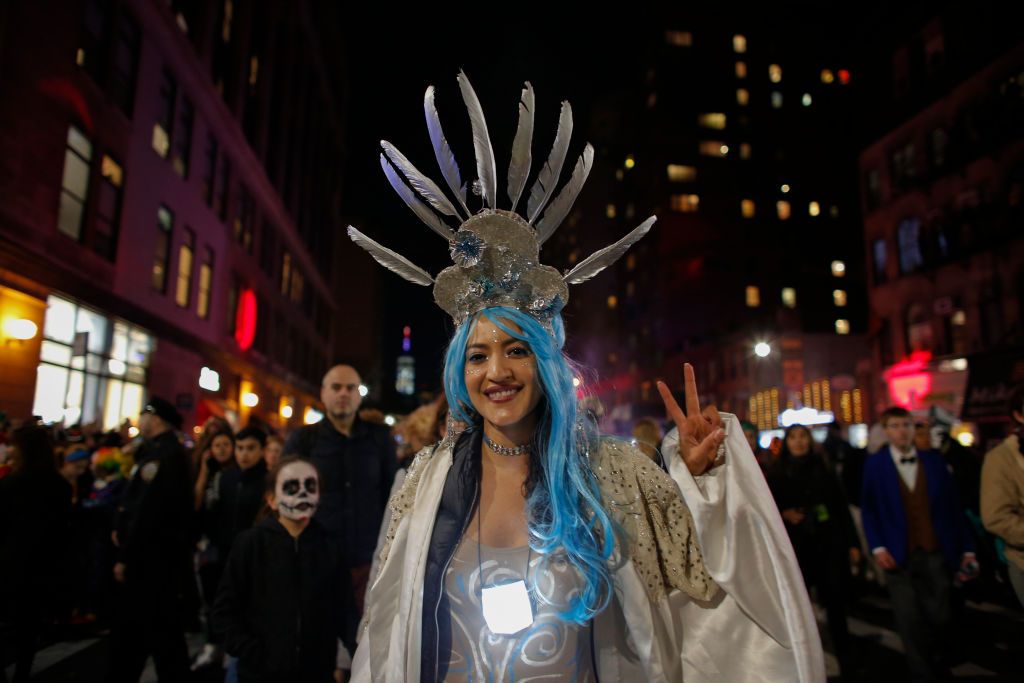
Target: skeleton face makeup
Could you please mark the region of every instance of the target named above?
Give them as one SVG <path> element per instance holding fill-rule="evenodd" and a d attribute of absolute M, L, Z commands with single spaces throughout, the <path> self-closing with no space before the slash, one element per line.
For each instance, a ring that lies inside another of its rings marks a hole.
<path fill-rule="evenodd" d="M 279 472 L 275 486 L 275 497 L 279 514 L 287 518 L 297 521 L 305 521 L 310 519 L 316 511 L 319 501 L 319 484 L 316 470 L 306 462 L 295 462 L 287 465 Z"/>

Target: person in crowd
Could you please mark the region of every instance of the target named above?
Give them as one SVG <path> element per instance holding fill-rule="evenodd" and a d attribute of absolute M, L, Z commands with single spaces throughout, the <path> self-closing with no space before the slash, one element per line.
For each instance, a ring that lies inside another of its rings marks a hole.
<path fill-rule="evenodd" d="M 660 466 L 663 460 L 658 449 L 663 437 L 662 429 L 658 421 L 650 417 L 645 417 L 637 420 L 633 426 L 632 435 L 634 442 L 641 452 Z"/>
<path fill-rule="evenodd" d="M 0 480 L 0 581 L 4 594 L 0 601 L 0 622 L 8 624 L 11 632 L 3 634 L 2 641 L 13 646 L 15 657 L 14 682 L 29 681 L 36 650 L 45 625 L 57 613 L 54 588 L 66 578 L 63 574 L 70 548 L 71 486 L 56 470 L 53 446 L 46 429 L 32 422 L 12 430 L 8 447 L 8 456 L 12 465 L 11 473 Z"/>
<path fill-rule="evenodd" d="M 110 608 L 114 600 L 114 583 L 112 572 L 115 561 L 115 549 L 111 538 L 114 527 L 114 519 L 128 482 L 123 475 L 119 449 L 107 446 L 97 449 L 92 458 L 93 485 L 88 497 L 83 502 L 86 532 L 83 538 L 88 545 L 86 557 L 87 562 L 85 599 L 81 606 L 82 621 L 91 622 L 98 619 L 106 625 L 111 617 Z"/>
<path fill-rule="evenodd" d="M 239 534 L 253 525 L 263 505 L 263 485 L 268 470 L 263 454 L 267 436 L 264 431 L 256 427 L 246 427 L 235 434 L 235 460 L 238 465 L 225 471 L 219 482 L 215 516 L 212 527 L 216 527 L 213 539 L 225 558 L 229 554 L 232 543 Z"/>
<path fill-rule="evenodd" d="M 159 681 L 181 681 L 187 677 L 189 661 L 184 632 L 183 605 L 191 570 L 190 542 L 193 508 L 188 459 L 176 432 L 181 428 L 182 417 L 173 404 L 159 397 L 151 397 L 138 420 L 143 441 L 136 452 L 136 469 L 127 487 L 115 521 L 116 562 L 113 571 L 120 593 L 117 613 L 111 634 L 108 680 L 113 683 L 137 683 L 149 656 L 153 657 Z"/>
<path fill-rule="evenodd" d="M 264 453 L 264 459 L 269 470 L 274 468 L 283 457 L 284 441 L 281 437 L 276 434 L 271 434 L 267 436 L 267 441 Z"/>
<path fill-rule="evenodd" d="M 197 475 L 194 487 L 194 507 L 198 511 L 210 508 L 216 499 L 220 481 L 224 473 L 235 466 L 235 438 L 230 428 L 219 428 L 215 431 L 204 432 L 195 448 L 198 459 Z"/>
<path fill-rule="evenodd" d="M 854 447 L 843 435 L 843 426 L 837 422 L 833 422 L 827 425 L 827 434 L 822 446 L 842 486 L 847 501 L 853 505 L 859 507 L 862 484 L 864 463 L 867 455 L 863 449 Z"/>
<path fill-rule="evenodd" d="M 740 421 L 744 436 L 762 471 L 767 474 L 768 469 L 774 464 L 776 458 L 770 450 L 762 447 L 759 441 L 759 431 L 755 424 L 746 421 Z"/>
<path fill-rule="evenodd" d="M 861 504 L 864 531 L 875 561 L 885 572 L 897 626 L 902 639 L 907 663 L 913 680 L 931 680 L 944 674 L 943 649 L 947 641 L 951 610 L 951 573 L 958 572 L 967 577 L 976 576 L 978 569 L 973 542 L 954 482 L 941 455 L 932 450 L 919 451 L 913 444 L 913 424 L 910 413 L 902 407 L 892 407 L 882 412 L 881 423 L 889 443 L 868 459 L 865 468 Z"/>
<path fill-rule="evenodd" d="M 810 430 L 805 425 L 794 425 L 787 428 L 780 456 L 768 472 L 768 483 L 784 521 L 807 586 L 817 588 L 817 600 L 825 607 L 834 650 L 844 676 L 849 678 L 855 667 L 846 617 L 846 599 L 850 576 L 849 568 L 860 563 L 860 543 L 839 480 L 815 446 Z"/>
<path fill-rule="evenodd" d="M 237 469 L 235 457 L 235 437 L 226 421 L 208 421 L 196 447 L 199 464 L 194 490 L 199 536 L 196 546 L 196 568 L 202 609 L 205 615 L 207 641 L 192 663 L 192 669 L 197 670 L 220 662 L 222 655 L 218 648 L 219 638 L 212 628 L 212 611 L 218 585 L 227 557 L 227 549 L 220 546 L 225 532 L 223 516 L 226 508 L 221 503 L 222 480 L 229 473 Z"/>
<path fill-rule="evenodd" d="M 285 457 L 266 477 L 265 504 L 270 511 L 257 526 L 242 533 L 233 547 L 218 592 L 214 613 L 215 627 L 223 636 L 226 651 L 237 659 L 237 674 L 239 683 L 334 683 L 337 672 L 337 640 L 354 651 L 357 617 L 350 586 L 348 568 L 338 536 L 325 529 L 313 516 L 321 500 L 319 472 L 307 458 Z"/>
<path fill-rule="evenodd" d="M 361 613 L 377 539 L 397 467 L 396 446 L 389 427 L 368 422 L 359 414 L 361 378 L 355 368 L 348 365 L 337 365 L 328 370 L 322 379 L 321 394 L 325 418 L 316 424 L 303 427 L 291 435 L 284 449 L 285 455 L 302 455 L 315 464 L 321 474 L 321 503 L 317 512 L 318 520 L 329 532 L 338 535 L 350 566 L 355 605 Z"/>
<path fill-rule="evenodd" d="M 1009 413 L 1014 430 L 1006 439 L 986 454 L 982 471 L 980 494 L 981 515 L 986 529 L 1005 543 L 1004 553 L 1010 582 L 1019 601 L 1024 607 L 1024 456 L 1021 449 L 1021 439 L 1024 434 L 1024 383 L 1015 388 L 1009 399 Z"/>
<path fill-rule="evenodd" d="M 72 488 L 72 503 L 75 508 L 79 508 L 83 500 L 90 494 L 93 481 L 93 477 L 90 471 L 91 454 L 84 446 L 72 450 L 64 455 L 60 470 L 60 474 L 68 481 Z"/>

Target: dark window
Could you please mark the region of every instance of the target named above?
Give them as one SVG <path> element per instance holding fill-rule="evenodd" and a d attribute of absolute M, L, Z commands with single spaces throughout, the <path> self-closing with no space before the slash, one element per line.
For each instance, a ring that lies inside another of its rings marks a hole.
<path fill-rule="evenodd" d="M 126 12 L 122 12 L 118 18 L 115 39 L 112 49 L 111 67 L 107 91 L 111 98 L 127 117 L 132 117 L 141 38 L 139 26 Z"/>
<path fill-rule="evenodd" d="M 187 98 L 183 98 L 179 106 L 178 125 L 175 134 L 172 165 L 176 173 L 183 179 L 187 179 L 188 175 L 194 122 L 194 109 L 192 104 Z"/>
<path fill-rule="evenodd" d="M 124 175 L 122 167 L 110 156 L 104 155 L 101 165 L 101 177 L 97 196 L 95 225 L 90 238 L 91 248 L 105 258 L 113 261 L 116 254 L 123 189 Z"/>
<path fill-rule="evenodd" d="M 170 249 L 174 218 L 173 213 L 166 206 L 160 206 L 157 213 L 157 233 L 152 270 L 152 285 L 155 290 L 161 293 L 165 293 L 169 263 Z"/>
<path fill-rule="evenodd" d="M 905 274 L 915 271 L 923 265 L 920 240 L 920 220 L 915 217 L 902 220 L 898 228 L 898 240 L 900 267 L 901 273 Z"/>
<path fill-rule="evenodd" d="M 221 162 L 221 166 L 219 186 L 215 207 L 216 212 L 222 221 L 227 221 L 229 213 L 231 173 L 231 163 L 225 154 Z"/>
<path fill-rule="evenodd" d="M 202 192 L 204 200 L 208 206 L 214 207 L 216 183 L 216 177 L 218 150 L 218 142 L 214 135 L 210 134 L 207 137 L 207 142 L 204 157 L 204 164 L 202 180 Z"/>
<path fill-rule="evenodd" d="M 165 69 L 162 74 L 159 90 L 159 98 L 156 121 L 154 125 L 151 145 L 156 153 L 163 158 L 167 158 L 170 152 L 177 92 L 176 82 L 172 74 Z"/>
<path fill-rule="evenodd" d="M 887 278 L 886 270 L 887 266 L 887 247 L 885 239 L 881 238 L 874 241 L 872 249 L 873 255 L 873 266 L 874 280 L 876 285 L 886 282 Z"/>

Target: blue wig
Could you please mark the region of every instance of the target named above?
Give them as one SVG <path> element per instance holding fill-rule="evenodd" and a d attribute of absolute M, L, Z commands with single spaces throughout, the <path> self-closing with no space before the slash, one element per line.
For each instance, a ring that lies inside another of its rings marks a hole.
<path fill-rule="evenodd" d="M 606 607 L 611 597 L 612 585 L 608 562 L 614 547 L 614 534 L 612 522 L 602 506 L 597 481 L 589 465 L 587 449 L 593 438 L 582 421 L 577 422 L 577 405 L 572 362 L 563 353 L 565 334 L 561 316 L 555 316 L 550 332 L 529 315 L 511 307 L 492 307 L 477 313 L 458 328 L 447 350 L 444 373 L 444 383 L 452 418 L 474 425 L 480 421 L 473 408 L 464 379 L 467 344 L 476 322 L 484 316 L 510 336 L 526 342 L 534 355 L 544 399 L 538 407 L 542 412 L 538 425 L 529 481 L 536 482 L 528 491 L 526 505 L 530 542 L 535 551 L 549 558 L 559 551 L 575 566 L 583 580 L 582 590 L 572 598 L 560 618 L 583 625 Z"/>

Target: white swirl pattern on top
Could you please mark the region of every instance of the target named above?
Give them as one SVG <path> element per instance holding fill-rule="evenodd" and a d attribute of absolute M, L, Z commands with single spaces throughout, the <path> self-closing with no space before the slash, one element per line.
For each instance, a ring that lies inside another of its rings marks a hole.
<path fill-rule="evenodd" d="M 567 680 L 586 682 L 595 681 L 589 624 L 582 626 L 562 621 L 558 615 L 579 591 L 579 574 L 565 559 L 555 558 L 546 563 L 540 555 L 532 554 L 528 580 L 535 616 L 533 624 L 515 635 L 497 635 L 490 632 L 484 621 L 480 599 L 480 575 L 482 569 L 485 587 L 522 579 L 530 549 L 525 546 L 517 548 L 496 548 L 480 545 L 481 563 L 478 568 L 477 541 L 467 534 L 462 538 L 445 576 L 445 588 L 450 606 L 452 645 L 445 681 L 452 683 L 480 683 L 492 681 L 515 681 L 523 683 L 538 681 Z"/>

